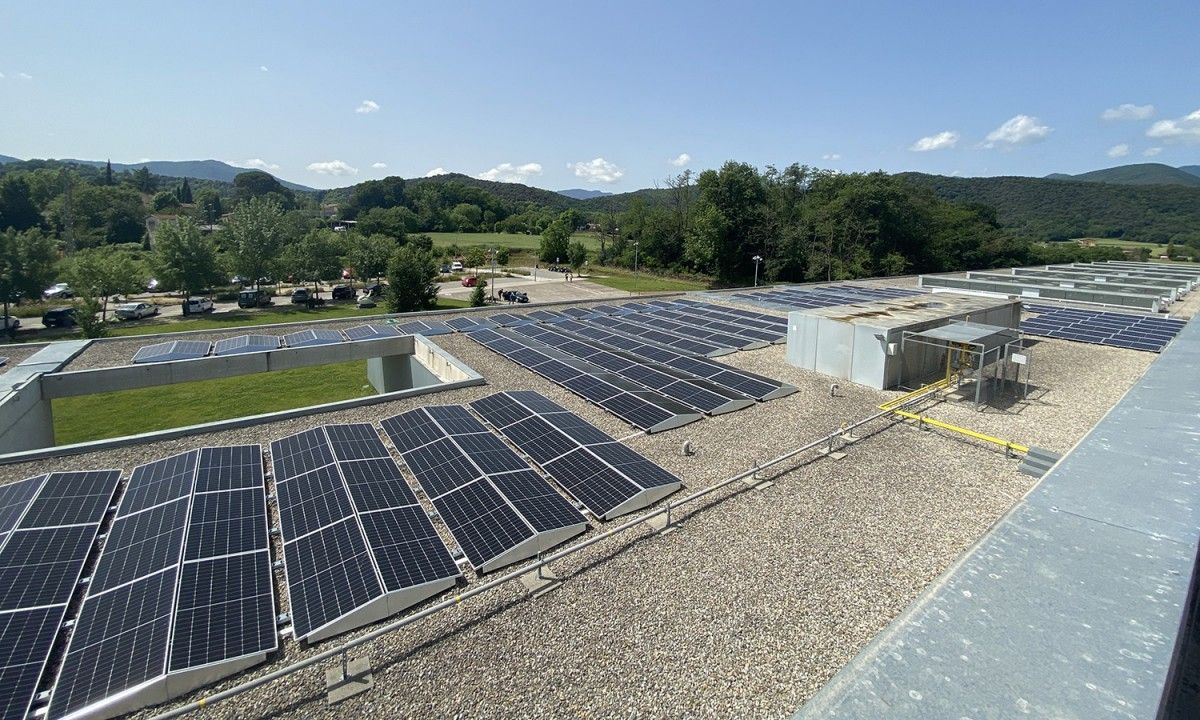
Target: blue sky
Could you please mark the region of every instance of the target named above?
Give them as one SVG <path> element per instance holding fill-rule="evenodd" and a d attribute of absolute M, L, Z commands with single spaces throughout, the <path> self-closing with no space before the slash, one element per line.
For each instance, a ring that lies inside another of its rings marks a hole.
<path fill-rule="evenodd" d="M 685 167 L 701 171 L 733 158 L 761 166 L 797 162 L 845 171 L 884 169 L 971 175 L 1072 173 L 1131 162 L 1200 163 L 1200 10 L 1189 2 L 956 2 L 736 3 L 678 2 L 536 3 L 278 2 L 117 2 L 7 2 L 0 8 L 0 155 L 123 160 L 214 158 L 263 169 L 311 187 L 334 187 L 392 174 L 411 177 L 442 169 L 555 189 L 585 187 L 617 192 L 646 187 Z"/>

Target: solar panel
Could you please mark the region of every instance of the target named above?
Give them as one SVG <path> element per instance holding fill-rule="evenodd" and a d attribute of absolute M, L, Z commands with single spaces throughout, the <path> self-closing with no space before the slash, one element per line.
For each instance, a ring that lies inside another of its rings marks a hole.
<path fill-rule="evenodd" d="M 397 337 L 403 334 L 395 325 L 364 324 L 346 329 L 344 332 L 348 340 L 353 341 L 363 341 Z"/>
<path fill-rule="evenodd" d="M 273 469 L 278 497 L 288 591 L 296 636 L 311 642 L 344 632 L 408 607 L 453 585 L 460 571 L 373 427 L 368 424 L 327 425 L 278 440 L 271 444 Z"/>
<path fill-rule="evenodd" d="M 527 324 L 535 321 L 527 316 L 504 312 L 489 315 L 487 319 L 503 327 L 508 327 Z"/>
<path fill-rule="evenodd" d="M 1151 316 L 1145 316 L 1035 304 L 1024 306 L 1025 311 L 1039 313 L 1034 317 L 1022 321 L 1020 328 L 1025 333 L 1089 343 L 1153 352 L 1159 352 L 1171 341 L 1183 325 L 1182 321 Z"/>
<path fill-rule="evenodd" d="M 498 326 L 488 318 L 471 316 L 455 318 L 445 322 L 447 326 L 459 332 L 470 332 L 482 329 L 490 329 Z"/>
<path fill-rule="evenodd" d="M 272 335 L 250 334 L 218 340 L 213 348 L 213 355 L 222 356 L 270 351 L 280 348 L 280 338 Z"/>
<path fill-rule="evenodd" d="M 473 402 L 472 407 L 495 426 L 507 438 L 530 457 L 597 518 L 610 519 L 645 507 L 678 490 L 683 485 L 679 479 L 612 438 L 580 417 L 535 392 L 529 391 L 515 391 L 495 394 Z"/>
<path fill-rule="evenodd" d="M 268 546 L 268 524 L 260 447 L 253 445 L 198 449 L 135 468 L 98 562 L 50 700 L 50 716 L 123 712 L 164 700 L 261 662 L 277 648 L 273 578 Z"/>
<path fill-rule="evenodd" d="M 67 609 L 121 477 L 118 470 L 54 473 L 0 486 L 0 718 L 25 718 L 30 710 Z"/>
<path fill-rule="evenodd" d="M 587 529 L 585 519 L 542 478 L 530 470 L 529 466 L 462 406 L 423 407 L 382 421 L 383 427 L 473 566 L 481 573 L 530 557 Z"/>
<path fill-rule="evenodd" d="M 293 332 L 282 337 L 286 346 L 290 348 L 308 347 L 341 343 L 347 339 L 339 330 L 329 329 L 309 329 Z"/>
<path fill-rule="evenodd" d="M 519 362 L 528 369 L 585 398 L 633 425 L 648 432 L 658 432 L 696 421 L 702 417 L 691 408 L 654 391 L 650 391 L 639 385 L 588 362 L 580 360 L 538 341 L 507 329 L 474 331 L 467 336 L 491 350 Z"/>
<path fill-rule="evenodd" d="M 141 347 L 134 355 L 132 363 L 139 364 L 194 359 L 204 357 L 210 352 L 211 342 L 205 341 L 176 340 L 168 342 L 149 345 Z"/>

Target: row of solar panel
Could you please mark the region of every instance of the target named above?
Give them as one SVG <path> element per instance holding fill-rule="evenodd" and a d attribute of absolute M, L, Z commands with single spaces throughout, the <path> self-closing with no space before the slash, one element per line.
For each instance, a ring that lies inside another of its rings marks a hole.
<path fill-rule="evenodd" d="M 334 329 L 308 329 L 294 332 L 281 336 L 262 334 L 248 334 L 219 340 L 214 343 L 204 340 L 176 340 L 144 346 L 135 353 L 131 362 L 141 364 L 202 358 L 209 355 L 220 356 L 273 351 L 283 348 L 297 348 L 381 339 L 416 334 L 435 336 L 453 332 L 446 323 L 418 321 L 394 324 L 364 324 L 341 331 Z"/>
<path fill-rule="evenodd" d="M 740 301 L 772 308 L 787 309 L 809 309 L 915 296 L 924 293 L 921 289 L 837 285 L 808 288 L 777 286 L 762 291 L 735 293 L 731 297 Z"/>
<path fill-rule="evenodd" d="M 49 697 L 48 717 L 110 716 L 159 702 L 258 663 L 278 648 L 262 450 L 253 445 L 192 450 L 135 468 L 116 506 Z M 472 407 L 529 459 L 521 456 L 463 406 L 425 407 L 384 420 L 382 426 L 468 560 L 482 572 L 530 557 L 587 529 L 586 518 L 530 466 L 532 462 L 596 518 L 607 519 L 645 507 L 681 487 L 680 480 L 559 405 L 531 391 L 483 397 Z M 312 642 L 393 614 L 455 584 L 461 572 L 373 425 L 351 424 L 317 428 L 272 442 L 271 451 L 290 610 L 295 637 Z M 120 481 L 120 470 L 56 474 L 0 486 L 0 718 L 26 718 L 40 686 L 66 613 Z"/>
<path fill-rule="evenodd" d="M 1024 306 L 1027 310 L 1038 314 L 1021 322 L 1021 331 L 1029 334 L 1159 353 L 1175 336 L 1185 323 L 1180 320 L 1164 318 L 1035 304 Z"/>

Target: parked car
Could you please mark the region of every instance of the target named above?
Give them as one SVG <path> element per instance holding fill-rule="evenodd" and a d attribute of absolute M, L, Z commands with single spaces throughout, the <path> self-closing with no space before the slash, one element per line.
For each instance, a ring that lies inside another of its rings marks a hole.
<path fill-rule="evenodd" d="M 265 290 L 248 288 L 239 292 L 238 299 L 238 306 L 241 308 L 250 308 L 268 306 L 272 304 L 272 300 L 270 294 Z"/>
<path fill-rule="evenodd" d="M 440 267 L 440 272 L 443 274 L 447 274 L 451 272 L 451 265 L 443 263 Z"/>
<path fill-rule="evenodd" d="M 477 287 L 479 279 L 478 276 L 471 275 L 469 276 L 464 276 L 461 280 L 461 285 L 464 287 Z"/>
<path fill-rule="evenodd" d="M 74 307 L 58 307 L 46 311 L 42 318 L 42 323 L 46 328 L 57 327 L 73 327 L 76 323 L 76 311 Z"/>
<path fill-rule="evenodd" d="M 454 261 L 451 265 L 451 272 L 461 272 L 464 268 L 462 262 L 458 261 Z"/>
<path fill-rule="evenodd" d="M 21 326 L 20 318 L 4 315 L 6 316 L 1 316 L 0 324 L 2 324 L 2 330 L 7 331 L 14 331 Z"/>
<path fill-rule="evenodd" d="M 503 290 L 499 292 L 499 294 L 502 300 L 512 303 L 528 303 L 529 301 L 527 294 L 525 292 L 512 290 Z"/>
<path fill-rule="evenodd" d="M 236 275 L 230 278 L 230 284 L 235 285 L 244 285 L 250 282 L 248 278 L 245 278 L 239 275 Z"/>
<path fill-rule="evenodd" d="M 332 288 L 332 298 L 334 301 L 354 299 L 355 293 L 352 287 L 348 285 L 337 285 Z"/>
<path fill-rule="evenodd" d="M 63 299 L 71 299 L 73 296 L 73 292 L 69 285 L 65 282 L 55 284 L 43 292 L 43 297 L 48 300 Z"/>
<path fill-rule="evenodd" d="M 306 288 L 295 288 L 291 295 L 291 302 L 294 304 L 307 304 L 312 297 L 312 293 Z"/>
<path fill-rule="evenodd" d="M 147 282 L 146 287 L 147 291 L 152 293 L 160 291 L 161 287 L 159 281 L 153 278 Z"/>
<path fill-rule="evenodd" d="M 140 319 L 158 314 L 159 310 L 157 305 L 144 302 L 131 302 L 118 305 L 115 310 L 117 317 L 123 320 L 135 320 Z"/>
<path fill-rule="evenodd" d="M 370 297 L 378 297 L 382 296 L 386 288 L 386 285 L 379 283 L 373 283 L 363 288 L 363 294 Z"/>
<path fill-rule="evenodd" d="M 182 303 L 182 311 L 184 315 L 198 314 L 203 313 L 214 311 L 214 303 L 210 298 L 204 297 L 189 297 Z"/>

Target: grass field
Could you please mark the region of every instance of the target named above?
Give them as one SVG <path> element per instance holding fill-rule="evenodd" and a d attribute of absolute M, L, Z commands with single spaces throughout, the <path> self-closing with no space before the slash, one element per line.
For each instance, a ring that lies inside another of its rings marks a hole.
<path fill-rule="evenodd" d="M 457 244 L 461 250 L 476 245 L 488 247 L 505 246 L 514 251 L 535 251 L 540 248 L 541 235 L 530 235 L 499 233 L 458 233 L 432 232 L 427 234 L 432 238 L 435 250 L 443 250 Z M 590 250 L 599 250 L 599 244 L 593 233 L 577 233 L 572 237 L 572 241 L 581 241 Z"/>
<path fill-rule="evenodd" d="M 1178 263 L 1191 263 L 1186 259 L 1167 260 L 1160 259 L 1160 255 L 1165 255 L 1167 251 L 1167 245 L 1147 242 L 1107 238 L 1081 238 L 1076 241 L 1086 245 L 1108 246 L 1117 247 L 1125 250 L 1136 249 L 1147 249 L 1150 254 L 1150 261 L 1155 262 Z"/>
<path fill-rule="evenodd" d="M 604 276 L 589 274 L 586 279 L 591 282 L 627 292 L 650 292 L 704 290 L 709 286 L 707 282 L 697 279 L 670 277 L 655 275 L 644 272 L 637 274 L 627 270 L 607 267 L 600 267 L 591 271 Z"/>
<path fill-rule="evenodd" d="M 111 331 L 112 336 L 133 336 L 196 330 L 219 330 L 238 327 L 280 323 L 362 317 L 367 320 L 371 316 L 388 313 L 384 305 L 371 309 L 358 309 L 353 303 L 312 309 L 300 307 L 274 307 L 250 311 L 216 314 L 202 317 L 125 325 L 116 324 Z M 440 298 L 437 303 L 437 309 L 461 308 L 469 305 L 466 301 L 449 298 Z"/>
<path fill-rule="evenodd" d="M 148 388 L 53 400 L 55 442 L 60 445 L 127 435 L 374 395 L 374 390 L 367 382 L 365 361 L 344 363 Z"/>

